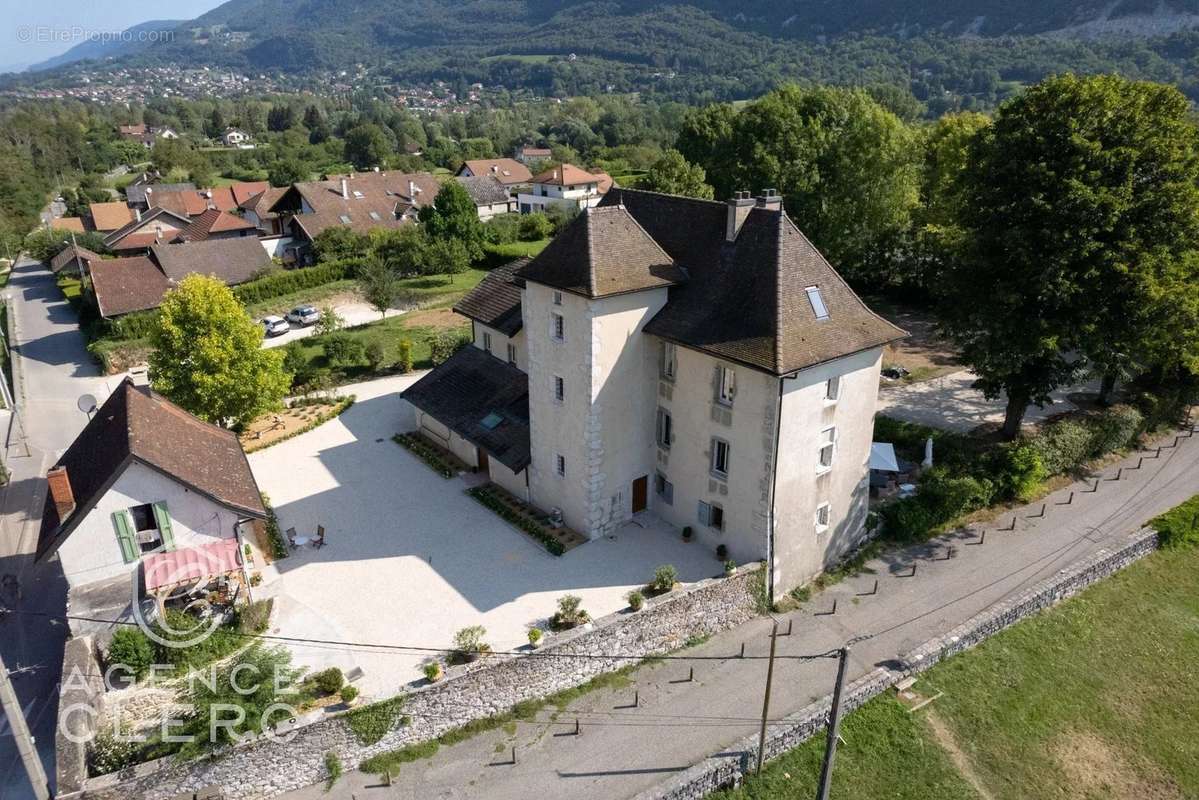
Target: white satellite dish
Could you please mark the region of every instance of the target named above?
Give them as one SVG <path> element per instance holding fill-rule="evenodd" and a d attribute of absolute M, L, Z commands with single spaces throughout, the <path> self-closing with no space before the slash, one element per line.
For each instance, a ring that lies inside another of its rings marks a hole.
<path fill-rule="evenodd" d="M 85 394 L 80 396 L 77 402 L 77 406 L 80 411 L 90 416 L 97 408 L 97 401 L 94 395 L 89 394 Z"/>

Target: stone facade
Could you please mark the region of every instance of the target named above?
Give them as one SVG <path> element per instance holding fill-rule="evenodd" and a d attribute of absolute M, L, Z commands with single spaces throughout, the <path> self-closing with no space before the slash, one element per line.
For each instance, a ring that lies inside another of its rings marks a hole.
<path fill-rule="evenodd" d="M 341 714 L 321 717 L 311 724 L 299 724 L 288 741 L 264 737 L 233 749 L 219 758 L 183 763 L 167 758 L 85 781 L 79 792 L 79 780 L 67 784 L 60 770 L 60 796 L 93 800 L 165 800 L 183 792 L 218 785 L 234 791 L 240 800 L 264 798 L 325 780 L 324 754 L 334 750 L 348 767 L 379 753 L 434 738 L 469 722 L 508 710 L 520 702 L 544 697 L 581 684 L 597 676 L 627 666 L 645 656 L 658 655 L 680 648 L 691 637 L 712 635 L 745 622 L 755 616 L 762 577 L 760 565 L 748 565 L 727 578 L 712 579 L 650 601 L 639 613 L 619 613 L 597 620 L 592 627 L 557 636 L 533 655 L 512 657 L 495 656 L 473 665 L 452 669 L 444 681 L 414 691 L 405 700 L 402 711 L 412 722 L 394 729 L 375 744 L 363 747 Z"/>
<path fill-rule="evenodd" d="M 899 670 L 878 668 L 846 686 L 845 707 L 847 712 L 859 707 L 903 679 L 927 669 L 943 659 L 966 650 L 1008 627 L 1051 606 L 1116 573 L 1157 549 L 1159 540 L 1155 531 L 1144 529 L 1128 537 L 1124 543 L 1114 549 L 1104 549 L 1010 599 L 998 603 L 946 633 L 932 639 L 901 657 Z M 635 800 L 697 800 L 716 790 L 739 785 L 756 764 L 759 737 L 751 735 L 661 784 L 636 796 Z M 825 728 L 831 711 L 831 694 L 769 728 L 765 748 L 767 761 L 799 745 Z"/>

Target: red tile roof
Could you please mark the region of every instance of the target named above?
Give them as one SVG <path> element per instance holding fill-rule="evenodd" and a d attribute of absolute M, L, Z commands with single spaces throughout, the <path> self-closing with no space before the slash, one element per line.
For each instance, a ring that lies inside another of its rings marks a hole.
<path fill-rule="evenodd" d="M 252 182 L 240 182 L 232 184 L 229 188 L 237 205 L 242 206 L 252 197 L 271 188 L 269 182 L 265 181 L 256 181 Z"/>
<path fill-rule="evenodd" d="M 207 239 L 215 234 L 250 230 L 256 230 L 256 226 L 242 218 L 216 208 L 211 208 L 198 215 L 191 223 L 176 236 L 173 240 L 200 241 Z"/>
<path fill-rule="evenodd" d="M 91 203 L 89 209 L 93 222 L 93 226 L 97 231 L 106 232 L 118 230 L 135 219 L 133 211 L 123 202 L 105 202 L 103 203 Z"/>
<path fill-rule="evenodd" d="M 530 182 L 532 174 L 526 165 L 511 158 L 498 158 L 496 159 L 481 159 L 465 161 L 463 167 L 459 174 L 464 174 L 467 169 L 474 176 L 493 175 L 506 186 Z"/>
<path fill-rule="evenodd" d="M 52 221 L 52 227 L 55 229 L 64 230 L 81 233 L 85 232 L 83 221 L 81 217 L 67 217 L 63 216 Z"/>
<path fill-rule="evenodd" d="M 98 261 L 89 263 L 93 291 L 102 317 L 111 318 L 125 314 L 157 307 L 161 302 L 163 295 L 173 286 L 167 277 L 150 258 L 143 256 Z"/>

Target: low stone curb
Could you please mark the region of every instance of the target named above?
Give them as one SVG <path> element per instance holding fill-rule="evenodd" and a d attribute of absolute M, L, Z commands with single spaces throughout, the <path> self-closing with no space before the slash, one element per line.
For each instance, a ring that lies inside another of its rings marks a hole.
<path fill-rule="evenodd" d="M 852 711 L 907 677 L 918 674 L 944 659 L 971 648 L 1004 629 L 1055 604 L 1120 571 L 1159 548 L 1158 534 L 1151 529 L 1145 528 L 1131 535 L 1117 548 L 1100 550 L 1014 597 L 997 603 L 969 620 L 913 649 L 899 658 L 900 670 L 877 668 L 847 685 L 844 701 L 846 711 Z M 660 784 L 635 796 L 634 800 L 697 800 L 717 790 L 739 786 L 756 765 L 759 737 L 751 736 Z M 832 694 L 814 703 L 769 728 L 765 747 L 766 759 L 770 760 L 799 745 L 825 728 L 831 711 Z"/>

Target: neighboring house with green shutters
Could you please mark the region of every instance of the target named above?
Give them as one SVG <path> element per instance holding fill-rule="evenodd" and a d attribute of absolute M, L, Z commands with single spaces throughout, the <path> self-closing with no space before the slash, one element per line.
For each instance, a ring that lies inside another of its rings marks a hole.
<path fill-rule="evenodd" d="M 236 434 L 200 420 L 151 391 L 126 379 L 97 411 L 84 430 L 47 474 L 48 488 L 40 532 L 38 559 L 57 557 L 71 588 L 134 575 L 143 557 L 150 553 L 177 550 L 250 534 L 252 521 L 266 518 L 260 493 Z"/>

